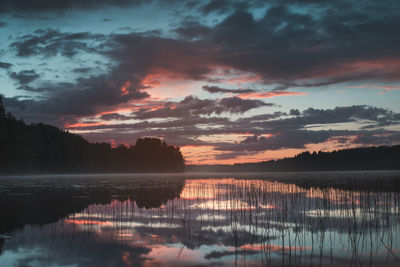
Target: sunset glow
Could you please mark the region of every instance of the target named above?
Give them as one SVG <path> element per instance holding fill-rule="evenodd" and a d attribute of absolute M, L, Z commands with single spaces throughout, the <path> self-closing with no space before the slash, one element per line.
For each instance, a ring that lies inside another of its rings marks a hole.
<path fill-rule="evenodd" d="M 0 215 L 0 266 L 152 267 L 213 266 L 360 266 L 399 267 L 400 256 L 400 0 L 263 0 L 0 0 Z"/>
<path fill-rule="evenodd" d="M 400 6 L 396 3 L 387 4 L 369 0 L 359 2 L 347 0 L 339 9 L 335 3 L 264 1 L 174 1 L 166 3 L 158 0 L 123 4 L 116 1 L 104 1 L 94 10 L 92 4 L 71 3 L 33 6 L 6 0 L 5 4 L 0 4 L 0 50 L 4 52 L 0 62 L 1 93 L 6 110 L 27 123 L 47 123 L 80 135 L 91 142 L 132 145 L 140 138 L 152 137 L 180 147 L 187 164 L 228 164 L 264 161 L 293 156 L 301 152 L 318 150 L 329 151 L 358 147 L 395 145 L 400 143 L 400 69 L 398 17 Z"/>

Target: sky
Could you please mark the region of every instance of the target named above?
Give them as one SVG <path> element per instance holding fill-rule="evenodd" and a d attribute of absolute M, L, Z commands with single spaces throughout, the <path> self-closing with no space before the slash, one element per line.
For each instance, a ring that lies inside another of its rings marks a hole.
<path fill-rule="evenodd" d="M 396 0 L 377 1 L 257 0 L 238 1 L 216 0 L 193 1 L 169 0 L 58 0 L 1 0 L 0 5 L 0 94 L 7 110 L 27 123 L 47 123 L 80 135 L 92 142 L 109 142 L 113 145 L 134 144 L 139 137 L 155 137 L 164 139 L 167 143 L 180 146 L 187 164 L 225 164 L 262 161 L 292 156 L 305 151 L 328 151 L 356 147 L 400 144 L 400 2 Z"/>

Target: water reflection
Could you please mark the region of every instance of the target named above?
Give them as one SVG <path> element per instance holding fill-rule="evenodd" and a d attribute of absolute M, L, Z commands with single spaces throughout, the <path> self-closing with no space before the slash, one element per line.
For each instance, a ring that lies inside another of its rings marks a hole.
<path fill-rule="evenodd" d="M 400 194 L 395 184 L 399 177 L 384 178 L 384 183 L 393 185 L 377 188 L 377 180 L 382 181 L 382 176 L 352 179 L 337 184 L 337 179 L 321 181 L 305 177 L 297 177 L 274 179 L 245 179 L 223 178 L 192 179 L 147 177 L 142 179 L 119 177 L 87 178 L 40 179 L 39 184 L 36 179 L 2 181 L 0 197 L 0 211 L 8 216 L 6 220 L 1 220 L 1 245 L 0 266 L 19 265 L 45 266 L 51 265 L 106 266 L 211 265 L 243 265 L 250 266 L 269 265 L 300 266 L 319 265 L 324 266 L 341 265 L 398 266 L 400 262 L 399 200 Z M 351 190 L 342 189 L 346 182 Z"/>

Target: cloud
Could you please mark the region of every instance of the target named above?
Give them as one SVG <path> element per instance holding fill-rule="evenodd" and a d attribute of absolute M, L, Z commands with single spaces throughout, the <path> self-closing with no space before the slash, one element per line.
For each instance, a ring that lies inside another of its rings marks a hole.
<path fill-rule="evenodd" d="M 57 1 L 45 0 L 37 0 L 32 2 L 28 1 L 20 0 L 4 0 L 0 2 L 0 13 L 13 12 L 52 12 L 63 11 L 69 9 L 97 9 L 101 7 L 108 6 L 126 7 L 143 3 L 143 0 L 114 0 L 110 1 L 106 0 L 88 0 L 84 1 L 76 0 L 61 0 Z"/>
<path fill-rule="evenodd" d="M 360 120 L 367 120 L 368 125 L 375 128 L 383 123 L 386 125 L 397 125 L 400 121 L 400 114 L 388 110 L 372 107 L 364 106 L 338 107 L 334 109 L 321 110 L 309 109 L 296 113 L 296 117 L 288 118 L 286 113 L 278 112 L 247 117 L 234 120 L 223 117 L 201 117 L 198 115 L 208 115 L 205 110 L 210 106 L 195 98 L 190 97 L 176 104 L 170 104 L 165 107 L 154 111 L 142 110 L 133 113 L 132 117 L 143 119 L 175 117 L 177 119 L 160 122 L 144 122 L 129 124 L 106 125 L 89 127 L 91 129 L 127 129 L 146 130 L 148 134 L 155 134 L 162 129 L 168 129 L 172 133 L 177 130 L 173 128 L 180 128 L 179 134 L 198 136 L 205 134 L 226 134 L 247 132 L 256 135 L 265 134 L 276 135 L 293 131 L 308 131 L 306 128 L 313 125 L 326 125 L 351 122 L 356 122 Z M 334 134 L 342 134 L 346 130 L 341 130 L 337 132 L 331 131 L 325 131 Z M 199 127 L 201 125 L 206 125 L 212 128 L 205 130 Z M 319 132 L 311 128 L 310 132 Z M 168 113 L 174 110 L 179 110 L 172 113 Z M 349 131 L 352 135 L 355 131 Z M 357 132 L 362 132 L 366 130 L 361 130 Z M 151 132 L 154 127 L 155 131 Z"/>
<path fill-rule="evenodd" d="M 300 111 L 297 109 L 291 109 L 290 111 L 290 115 L 297 116 L 301 115 L 300 114 Z"/>
<path fill-rule="evenodd" d="M 202 12 L 205 14 L 207 14 L 214 11 L 218 11 L 220 13 L 224 13 L 231 9 L 232 7 L 231 2 L 227 0 L 212 0 L 208 2 L 208 4 L 202 7 Z"/>
<path fill-rule="evenodd" d="M 368 131 L 362 130 L 321 130 L 305 129 L 309 126 L 318 124 L 325 125 L 359 121 L 364 120 L 369 121 L 370 129 L 382 125 L 398 125 L 400 122 L 399 114 L 385 109 L 366 106 L 353 106 L 349 107 L 338 107 L 326 110 L 310 108 L 305 110 L 301 114 L 297 109 L 289 114 L 297 117 L 272 120 L 265 122 L 259 117 L 244 119 L 249 122 L 248 129 L 257 128 L 263 128 L 263 132 L 270 136 L 262 136 L 256 134 L 243 140 L 239 143 L 233 144 L 223 143 L 216 146 L 216 150 L 231 151 L 253 151 L 276 150 L 284 148 L 293 148 L 304 149 L 309 144 L 316 144 L 324 142 L 334 137 L 351 136 L 358 136 L 355 143 L 365 145 L 388 144 L 394 144 L 398 136 L 398 132 L 385 131 L 381 129 Z"/>
<path fill-rule="evenodd" d="M 1 62 L 0 60 L 0 68 L 7 69 L 8 69 L 13 66 L 13 64 L 5 62 Z"/>
<path fill-rule="evenodd" d="M 263 92 L 247 93 L 243 93 L 237 96 L 244 99 L 261 98 L 270 98 L 280 96 L 284 96 L 301 95 L 305 95 L 308 93 L 300 92 L 296 92 L 284 91 L 272 90 L 274 91 L 267 92 Z"/>
<path fill-rule="evenodd" d="M 74 128 L 78 130 L 102 130 L 102 132 L 83 133 L 84 135 L 98 141 L 108 138 L 113 138 L 129 144 L 141 136 L 157 136 L 181 146 L 188 145 L 202 146 L 207 145 L 213 147 L 214 152 L 222 152 L 213 155 L 214 159 L 219 160 L 233 159 L 241 156 L 252 155 L 269 150 L 292 149 L 306 149 L 308 145 L 321 143 L 332 140 L 344 144 L 352 143 L 358 145 L 397 144 L 399 132 L 382 129 L 380 125 L 398 125 L 400 121 L 400 114 L 385 109 L 367 106 L 337 107 L 333 109 L 316 109 L 310 108 L 303 111 L 293 110 L 289 113 L 278 112 L 234 119 L 227 117 L 216 117 L 208 113 L 209 108 L 221 103 L 217 102 L 190 97 L 179 102 L 171 102 L 155 111 L 150 108 L 137 111 L 132 114 L 133 118 L 143 120 L 136 123 L 121 123 L 110 125 L 106 124 Z M 218 141 L 202 141 L 202 136 L 223 135 L 230 136 L 239 134 L 247 136 L 238 142 Z M 370 130 L 360 129 L 347 130 L 345 126 L 337 129 L 337 125 L 344 123 L 364 121 L 361 125 L 370 126 Z M 174 117 L 170 120 L 147 122 L 146 120 Z M 325 127 L 314 128 L 317 124 Z M 119 121 L 126 120 L 122 116 Z M 329 129 L 332 125 L 336 125 L 333 129 Z M 200 117 L 206 115 L 210 117 Z M 111 117 L 116 118 L 113 114 Z"/>
<path fill-rule="evenodd" d="M 228 98 L 225 98 L 221 99 L 220 104 L 226 109 L 223 111 L 227 111 L 231 113 L 243 113 L 249 110 L 260 107 L 265 106 L 274 106 L 274 104 L 270 103 L 266 103 L 260 100 L 252 100 L 242 99 L 238 97 L 232 97 Z"/>
<path fill-rule="evenodd" d="M 229 151 L 258 151 L 275 150 L 291 148 L 300 149 L 304 149 L 307 144 L 316 144 L 321 143 L 326 141 L 330 138 L 338 135 L 340 136 L 345 135 L 354 134 L 353 132 L 324 130 L 319 131 L 301 130 L 291 130 L 289 131 L 277 133 L 269 137 L 259 136 L 255 135 L 250 137 L 245 138 L 244 140 L 237 144 L 221 144 L 216 146 L 216 150 Z"/>
<path fill-rule="evenodd" d="M 125 104 L 148 97 L 146 91 L 150 85 L 144 84 L 144 80 L 150 75 L 170 76 L 174 78 L 198 80 L 206 80 L 216 66 L 229 66 L 233 68 L 260 74 L 264 82 L 285 80 L 285 84 L 315 86 L 316 83 L 327 84 L 344 76 L 340 73 L 333 73 L 330 81 L 305 82 L 303 78 L 315 78 L 314 74 L 308 76 L 310 68 L 323 69 L 325 62 L 307 62 L 319 54 L 319 49 L 304 50 L 306 45 L 298 47 L 274 47 L 275 42 L 280 44 L 294 33 L 287 29 L 282 32 L 274 33 L 278 24 L 277 15 L 292 17 L 291 12 L 282 8 L 269 10 L 266 16 L 260 20 L 255 20 L 252 15 L 246 12 L 236 12 L 202 35 L 200 39 L 191 41 L 161 37 L 152 32 L 144 33 L 115 34 L 100 36 L 89 33 L 64 33 L 56 30 L 46 29 L 18 38 L 18 45 L 14 42 L 13 47 L 17 47 L 17 54 L 21 56 L 41 55 L 47 57 L 56 55 L 73 56 L 79 52 L 87 52 L 87 42 L 97 42 L 102 45 L 93 47 L 89 50 L 109 59 L 113 62 L 108 73 L 78 78 L 75 82 L 41 84 L 35 87 L 25 85 L 24 89 L 44 93 L 42 99 L 30 100 L 8 99 L 5 104 L 30 121 L 42 120 L 59 125 L 67 124 L 72 125 L 82 117 L 98 115 L 103 109 Z M 241 155 L 267 150 L 276 150 L 284 148 L 305 148 L 307 144 L 314 144 L 343 136 L 347 137 L 357 135 L 361 131 L 329 130 L 318 131 L 305 128 L 318 124 L 325 125 L 337 123 L 356 122 L 363 120 L 370 121 L 363 126 L 373 128 L 399 124 L 398 115 L 386 109 L 364 106 L 339 107 L 327 110 L 310 108 L 302 112 L 294 110 L 289 113 L 292 117 L 286 117 L 287 113 L 262 114 L 244 118 L 233 119 L 214 117 L 229 114 L 242 114 L 256 108 L 273 106 L 274 104 L 251 98 L 265 98 L 282 95 L 300 94 L 304 93 L 286 91 L 284 87 L 268 92 L 256 92 L 251 89 L 227 89 L 217 86 L 204 85 L 203 90 L 213 93 L 238 93 L 238 96 L 219 99 L 202 99 L 190 95 L 179 101 L 162 101 L 158 107 L 144 107 L 135 111 L 129 116 L 118 114 L 106 114 L 99 117 L 95 123 L 88 124 L 80 123 L 71 128 L 77 130 L 108 130 L 101 133 L 86 133 L 87 137 L 103 141 L 109 138 L 129 142 L 141 136 L 157 136 L 174 141 L 176 145 L 198 144 L 205 145 L 197 139 L 200 135 L 229 134 L 248 132 L 256 137 L 233 144 L 226 142 L 207 142 L 217 150 L 226 152 L 216 156 L 220 159 L 234 158 Z M 101 121 L 123 121 L 132 120 L 168 119 L 168 121 L 156 122 L 106 124 Z M 231 39 L 230 31 L 238 27 L 249 28 L 250 31 L 240 32 L 237 40 L 248 39 L 247 43 Z M 299 23 L 307 24 L 314 19 L 300 14 L 293 19 Z M 65 43 L 70 41 L 82 43 L 65 53 Z M 308 56 L 297 58 L 290 54 L 292 50 Z M 269 56 L 275 57 L 275 52 L 280 56 L 279 62 L 269 61 Z M 258 40 L 263 36 L 271 41 L 265 50 L 266 40 Z M 256 57 L 254 64 L 247 65 L 246 61 Z M 272 31 L 270 35 L 260 34 L 268 30 Z M 282 41 L 278 35 L 288 34 Z M 353 77 L 362 78 L 362 72 L 357 74 Z M 355 69 L 359 69 L 359 63 L 353 63 Z M 308 45 L 316 40 L 305 40 Z M 85 74 L 86 69 L 75 72 Z M 381 67 L 380 63 L 371 68 Z M 378 142 L 377 136 L 371 136 Z M 28 82 L 29 78 L 20 80 Z M 288 70 L 285 64 L 291 65 Z M 49 51 L 44 50 L 49 46 Z"/>
<path fill-rule="evenodd" d="M 236 94 L 247 93 L 251 93 L 256 91 L 252 89 L 226 89 L 216 86 L 210 86 L 206 85 L 202 87 L 202 89 L 210 93 L 232 93 Z"/>
<path fill-rule="evenodd" d="M 387 145 L 398 144 L 398 143 L 400 139 L 400 132 L 396 131 L 385 131 L 383 130 L 378 132 L 374 131 L 368 132 L 363 132 L 357 135 L 355 139 L 352 142 L 356 144 L 367 145 Z"/>
<path fill-rule="evenodd" d="M 157 72 L 174 74 L 184 79 L 207 80 L 214 69 L 221 66 L 237 70 L 252 73 L 260 76 L 263 83 L 270 84 L 280 84 L 281 92 L 291 86 L 313 87 L 348 81 L 378 79 L 393 81 L 400 81 L 400 55 L 398 51 L 400 19 L 390 14 L 384 17 L 367 13 L 361 13 L 351 8 L 343 14 L 328 4 L 327 10 L 321 9 L 321 16 L 313 16 L 297 12 L 285 5 L 278 4 L 269 8 L 262 18 L 256 18 L 246 9 L 237 9 L 220 22 L 210 26 L 205 26 L 194 20 L 184 20 L 174 31 L 184 38 L 160 37 L 160 32 L 151 31 L 136 33 L 102 35 L 85 32 L 77 33 L 64 33 L 51 29 L 42 29 L 30 34 L 18 38 L 11 46 L 15 48 L 19 56 L 43 55 L 41 56 L 60 55 L 71 57 L 80 52 L 99 53 L 108 57 L 125 69 L 129 68 L 136 73 L 147 74 Z M 349 43 L 349 35 L 358 36 Z"/>
<path fill-rule="evenodd" d="M 92 68 L 84 67 L 82 68 L 74 68 L 72 71 L 76 73 L 88 73 L 91 69 Z"/>
<path fill-rule="evenodd" d="M 35 98 L 12 97 L 5 99 L 6 108 L 29 121 L 42 121 L 62 126 L 66 124 L 78 126 L 74 130 L 90 129 L 104 131 L 90 133 L 91 137 L 105 140 L 113 135 L 119 140 L 131 140 L 140 135 L 161 136 L 175 140 L 179 144 L 203 144 L 200 135 L 247 133 L 253 137 L 247 141 L 238 139 L 237 144 L 213 141 L 207 142 L 224 153 L 217 157 L 226 158 L 262 149 L 298 148 L 336 138 L 348 140 L 357 136 L 359 144 L 395 142 L 395 131 L 385 136 L 385 127 L 399 124 L 399 115 L 387 109 L 360 105 L 330 109 L 296 109 L 269 114 L 262 109 L 274 105 L 260 100 L 276 96 L 305 94 L 307 88 L 316 88 L 348 81 L 364 81 L 369 84 L 384 80 L 388 86 L 380 90 L 398 90 L 389 83 L 400 81 L 400 33 L 399 5 L 396 1 L 387 5 L 368 0 L 357 3 L 340 4 L 335 1 L 322 4 L 317 1 L 283 1 L 272 0 L 267 3 L 260 1 L 208 1 L 197 3 L 170 1 L 156 2 L 158 6 L 176 12 L 176 20 L 169 31 L 154 29 L 140 32 L 132 28 L 127 32 L 115 31 L 109 34 L 97 34 L 88 31 L 78 32 L 47 28 L 10 37 L 10 47 L 21 60 L 49 59 L 55 57 L 73 61 L 81 55 L 94 56 L 109 64 L 102 74 L 80 65 L 69 69 L 74 78 L 66 82 L 39 79 L 46 76 L 41 68 L 7 73 L 18 82 L 19 89 L 35 93 Z M 145 104 L 140 107 L 134 103 L 149 97 L 152 87 L 167 88 L 161 79 L 153 83 L 146 82 L 152 77 L 182 81 L 193 80 L 204 85 L 212 80 L 221 82 L 217 74 L 222 69 L 224 74 L 244 73 L 256 77 L 258 85 L 275 89 L 270 91 L 237 88 L 231 89 L 221 84 L 202 86 L 210 94 L 227 93 L 235 96 L 216 99 L 204 99 L 194 96 L 183 95 L 183 101 L 160 100 L 157 107 Z M 32 12 L 56 14 L 60 11 L 97 9 L 112 6 L 126 7 L 142 3 L 138 1 L 55 1 L 39 0 L 34 4 L 7 0 L 0 3 L 0 12 L 23 13 L 27 16 Z M 101 113 L 121 107 L 132 107 L 132 114 Z M 345 131 L 345 123 L 353 123 L 359 130 Z M 185 16 L 172 7 L 178 6 L 183 13 L 190 8 L 192 16 Z M 11 69 L 11 63 L 0 62 L 0 68 Z M 257 115 L 248 117 L 246 112 L 255 110 Z M 150 120 L 142 123 L 133 123 L 129 120 Z M 303 87 L 301 92 L 293 91 L 293 87 Z M 362 130 L 370 133 L 362 137 Z M 255 16 L 254 7 L 259 8 Z"/>
<path fill-rule="evenodd" d="M 320 122 L 324 121 L 335 122 L 341 122 L 350 121 L 356 119 L 362 119 L 374 121 L 378 121 L 384 119 L 392 119 L 394 114 L 386 109 L 361 105 L 356 105 L 348 107 L 337 107 L 333 109 L 328 109 L 328 110 L 309 108 L 303 111 L 302 113 L 304 117 Z"/>
<path fill-rule="evenodd" d="M 18 73 L 14 72 L 10 73 L 10 77 L 15 80 L 19 82 L 22 86 L 23 85 L 27 84 L 35 80 L 40 78 L 40 75 L 38 74 L 33 70 L 23 70 Z"/>
<path fill-rule="evenodd" d="M 220 100 L 202 99 L 192 96 L 188 96 L 179 102 L 166 102 L 164 107 L 155 110 L 147 109 L 143 109 L 134 113 L 135 118 L 139 119 L 162 118 L 178 118 L 202 115 L 220 114 L 224 112 L 238 114 L 260 107 L 273 105 L 272 103 L 268 103 L 258 100 L 244 100 L 236 97 L 224 98 Z"/>
<path fill-rule="evenodd" d="M 204 80 L 211 71 L 210 64 L 212 54 L 208 49 L 208 44 L 200 42 L 191 42 L 183 40 L 177 40 L 169 38 L 163 38 L 150 33 L 136 34 L 138 33 L 132 33 L 128 34 L 113 34 L 109 36 L 110 40 L 109 45 L 112 49 L 103 53 L 120 64 L 120 69 L 128 69 L 138 75 L 142 75 L 143 79 L 146 75 L 159 73 L 165 76 L 170 75 L 174 75 L 173 77 L 178 78 L 196 80 Z"/>
<path fill-rule="evenodd" d="M 268 9 L 264 17 L 257 19 L 246 9 L 238 9 L 224 20 L 213 27 L 203 36 L 210 46 L 217 44 L 219 48 L 218 53 L 214 59 L 217 63 L 261 75 L 266 83 L 296 84 L 300 86 L 313 86 L 374 77 L 399 80 L 398 71 L 400 67 L 399 54 L 392 45 L 399 42 L 398 33 L 399 19 L 395 17 L 383 17 L 363 14 L 361 17 L 356 11 L 351 9 L 344 15 L 337 10 L 329 9 L 319 17 L 297 13 L 283 5 L 277 5 Z M 360 38 L 349 43 L 348 33 L 356 35 Z M 187 34 L 190 34 L 190 27 L 183 26 Z M 306 83 L 305 79 L 315 79 Z M 217 4 L 224 5 L 219 0 Z M 381 31 L 374 29 L 386 29 Z M 211 0 L 210 5 L 215 3 Z M 379 35 L 377 39 L 373 37 Z"/>
<path fill-rule="evenodd" d="M 85 78 L 80 78 L 74 83 L 68 83 L 48 84 L 38 88 L 29 87 L 29 89 L 48 93 L 41 99 L 34 100 L 32 99 L 18 100 L 16 99 L 11 102 L 4 101 L 7 109 L 9 103 L 10 111 L 19 117 L 26 119 L 29 122 L 36 122 L 41 121 L 63 127 L 65 122 L 71 119 L 75 120 L 78 117 L 93 115 L 98 113 L 103 108 L 117 105 L 131 101 L 143 99 L 150 95 L 143 91 L 139 81 L 135 80 L 135 78 L 122 73 L 112 73 L 104 75 L 92 76 Z M 125 87 L 125 92 L 121 92 L 121 88 L 126 85 L 126 81 L 129 81 L 129 86 Z"/>
<path fill-rule="evenodd" d="M 105 114 L 100 116 L 101 120 L 106 120 L 104 121 L 113 120 L 127 120 L 132 119 L 131 117 L 123 115 L 116 113 L 111 113 L 109 114 Z"/>
<path fill-rule="evenodd" d="M 189 39 L 198 38 L 203 37 L 207 35 L 211 32 L 210 28 L 199 23 L 194 21 L 187 21 L 189 22 L 185 22 L 179 27 L 174 30 L 177 33 L 182 37 Z"/>
<path fill-rule="evenodd" d="M 15 41 L 10 44 L 10 47 L 16 49 L 18 56 L 25 57 L 38 55 L 44 57 L 60 55 L 67 57 L 75 56 L 79 52 L 97 52 L 97 48 L 100 46 L 100 42 L 104 41 L 104 36 L 100 34 L 92 34 L 88 32 L 68 33 L 63 33 L 55 29 L 48 28 L 46 29 L 39 29 L 30 34 L 25 35 L 18 37 Z M 89 41 L 91 41 L 89 45 Z"/>
<path fill-rule="evenodd" d="M 283 5 L 270 7 L 262 18 L 254 18 L 253 14 L 245 9 L 238 9 L 219 23 L 212 26 L 205 26 L 196 21 L 185 21 L 174 30 L 185 39 L 164 38 L 134 34 L 114 36 L 114 40 L 122 46 L 122 50 L 114 54 L 115 59 L 122 59 L 124 55 L 139 62 L 147 69 L 155 66 L 181 75 L 189 79 L 205 80 L 215 67 L 222 66 L 259 75 L 265 84 L 281 84 L 280 90 L 284 90 L 289 86 L 317 87 L 347 81 L 376 79 L 399 80 L 400 56 L 394 45 L 400 42 L 398 31 L 400 20 L 395 16 L 382 17 L 369 14 L 357 15 L 356 11 L 351 9 L 344 15 L 337 11 L 328 8 L 329 12 L 321 9 L 322 16 L 313 16 L 300 13 Z M 349 33 L 358 36 L 349 43 Z M 381 31 L 374 29 L 386 29 Z"/>

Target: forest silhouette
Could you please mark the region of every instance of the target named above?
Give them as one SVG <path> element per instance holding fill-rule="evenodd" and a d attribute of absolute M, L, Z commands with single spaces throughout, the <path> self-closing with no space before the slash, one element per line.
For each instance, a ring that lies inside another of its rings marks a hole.
<path fill-rule="evenodd" d="M 43 172 L 62 173 L 85 172 L 179 172 L 184 170 L 184 159 L 179 147 L 168 144 L 158 138 L 139 138 L 134 145 L 129 146 L 121 145 L 114 147 L 109 143 L 91 143 L 80 136 L 60 129 L 56 127 L 40 123 L 27 125 L 21 120 L 16 119 L 12 114 L 6 113 L 0 96 L 0 173 L 22 173 Z"/>

